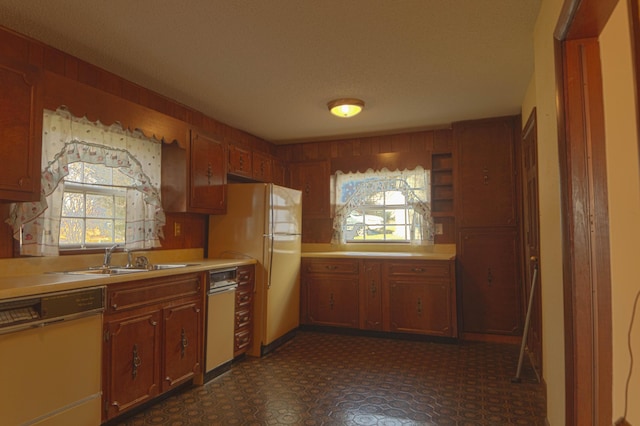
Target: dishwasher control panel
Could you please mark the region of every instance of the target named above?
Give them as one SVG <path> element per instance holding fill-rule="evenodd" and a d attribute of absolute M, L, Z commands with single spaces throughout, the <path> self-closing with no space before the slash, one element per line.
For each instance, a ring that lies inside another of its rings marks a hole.
<path fill-rule="evenodd" d="M 51 293 L 38 296 L 10 299 L 0 301 L 0 334 L 27 327 L 45 325 L 50 322 L 96 313 L 104 311 L 104 287 L 94 287 L 90 288 Z"/>

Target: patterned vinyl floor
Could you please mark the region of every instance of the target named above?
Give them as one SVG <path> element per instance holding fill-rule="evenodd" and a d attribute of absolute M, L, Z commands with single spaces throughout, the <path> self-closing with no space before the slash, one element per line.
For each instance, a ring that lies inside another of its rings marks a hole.
<path fill-rule="evenodd" d="M 511 383 L 517 368 L 519 346 L 491 343 L 467 342 L 449 344 L 362 337 L 304 331 L 276 351 L 260 359 L 248 357 L 233 364 L 231 370 L 199 387 L 194 387 L 157 403 L 149 409 L 122 421 L 123 425 L 415 425 L 544 425 L 546 407 L 543 386 L 537 382 L 533 371 L 526 362 L 521 375 L 522 383 Z"/>

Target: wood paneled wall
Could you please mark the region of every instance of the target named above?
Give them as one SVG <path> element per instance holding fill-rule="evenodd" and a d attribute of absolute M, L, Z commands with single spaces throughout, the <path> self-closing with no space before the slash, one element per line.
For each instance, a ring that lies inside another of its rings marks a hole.
<path fill-rule="evenodd" d="M 94 121 L 98 119 L 106 125 L 118 120 L 126 128 L 139 129 L 149 136 L 177 140 L 182 144 L 186 143 L 186 128 L 197 127 L 224 140 L 251 150 L 274 154 L 276 146 L 248 133 L 220 122 L 202 113 L 59 50 L 0 26 L 0 54 L 13 60 L 38 66 L 43 72 L 45 108 L 53 109 L 65 104 L 75 115 L 85 116 Z M 165 249 L 205 247 L 206 216 L 181 214 L 168 214 L 163 245 Z M 15 255 L 11 229 L 4 221 L 8 218 L 9 204 L 0 204 L 0 257 L 11 257 Z M 174 223 L 180 224 L 181 231 L 179 235 L 175 235 Z"/>
<path fill-rule="evenodd" d="M 344 172 L 355 171 L 365 171 L 370 168 L 377 169 L 385 167 L 391 170 L 412 168 L 417 165 L 431 169 L 431 154 L 436 153 L 451 153 L 453 149 L 451 129 L 439 129 L 390 135 L 283 145 L 276 148 L 276 155 L 288 163 L 315 160 L 327 160 L 332 174 L 339 170 Z M 330 243 L 332 235 L 332 219 L 328 217 L 303 218 L 304 242 L 311 243 Z M 452 217 L 434 217 L 435 222 L 443 224 L 443 234 L 436 236 L 436 243 L 455 243 L 455 225 Z"/>

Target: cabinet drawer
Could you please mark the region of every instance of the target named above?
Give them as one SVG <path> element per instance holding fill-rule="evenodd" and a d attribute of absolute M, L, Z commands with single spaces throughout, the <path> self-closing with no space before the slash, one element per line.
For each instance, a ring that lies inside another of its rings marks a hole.
<path fill-rule="evenodd" d="M 450 278 L 450 265 L 448 261 L 403 261 L 401 262 L 386 262 L 386 275 L 395 277 L 404 276 L 402 277 L 411 276 L 418 278 L 426 277 L 433 278 Z"/>
<path fill-rule="evenodd" d="M 254 280 L 254 266 L 241 267 L 238 267 L 237 272 L 237 278 L 239 286 L 241 287 L 244 285 L 252 285 Z"/>
<path fill-rule="evenodd" d="M 143 280 L 133 281 L 121 284 L 114 284 L 107 287 L 107 313 L 114 313 L 122 311 L 166 302 L 175 299 L 189 297 L 199 296 L 201 292 L 201 274 L 196 273 Z"/>
<path fill-rule="evenodd" d="M 252 299 L 252 292 L 250 291 L 237 291 L 236 294 L 236 311 L 244 309 L 242 308 L 247 308 L 251 305 Z"/>
<path fill-rule="evenodd" d="M 251 335 L 250 330 L 246 329 L 235 333 L 235 338 L 234 351 L 237 352 L 247 348 L 251 342 Z"/>
<path fill-rule="evenodd" d="M 238 311 L 235 314 L 235 326 L 236 330 L 240 329 L 240 328 L 248 326 L 251 322 L 251 312 L 248 308 L 244 310 Z"/>
<path fill-rule="evenodd" d="M 303 259 L 302 266 L 302 271 L 308 273 L 326 273 L 353 274 L 358 273 L 358 260 L 348 259 L 312 259 L 314 260 Z"/>

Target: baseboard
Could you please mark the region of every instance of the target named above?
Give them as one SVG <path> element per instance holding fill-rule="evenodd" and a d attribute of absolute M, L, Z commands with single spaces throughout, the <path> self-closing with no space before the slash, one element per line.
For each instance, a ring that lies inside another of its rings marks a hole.
<path fill-rule="evenodd" d="M 294 338 L 296 334 L 298 329 L 294 329 L 267 345 L 261 345 L 260 356 L 266 355 L 289 341 Z"/>
<path fill-rule="evenodd" d="M 311 325 L 301 325 L 299 329 L 302 331 L 309 331 L 358 336 L 384 338 L 388 338 L 401 340 L 424 341 L 439 343 L 458 343 L 458 339 L 450 337 L 437 336 L 420 334 L 406 333 L 389 332 L 338 327 Z"/>

